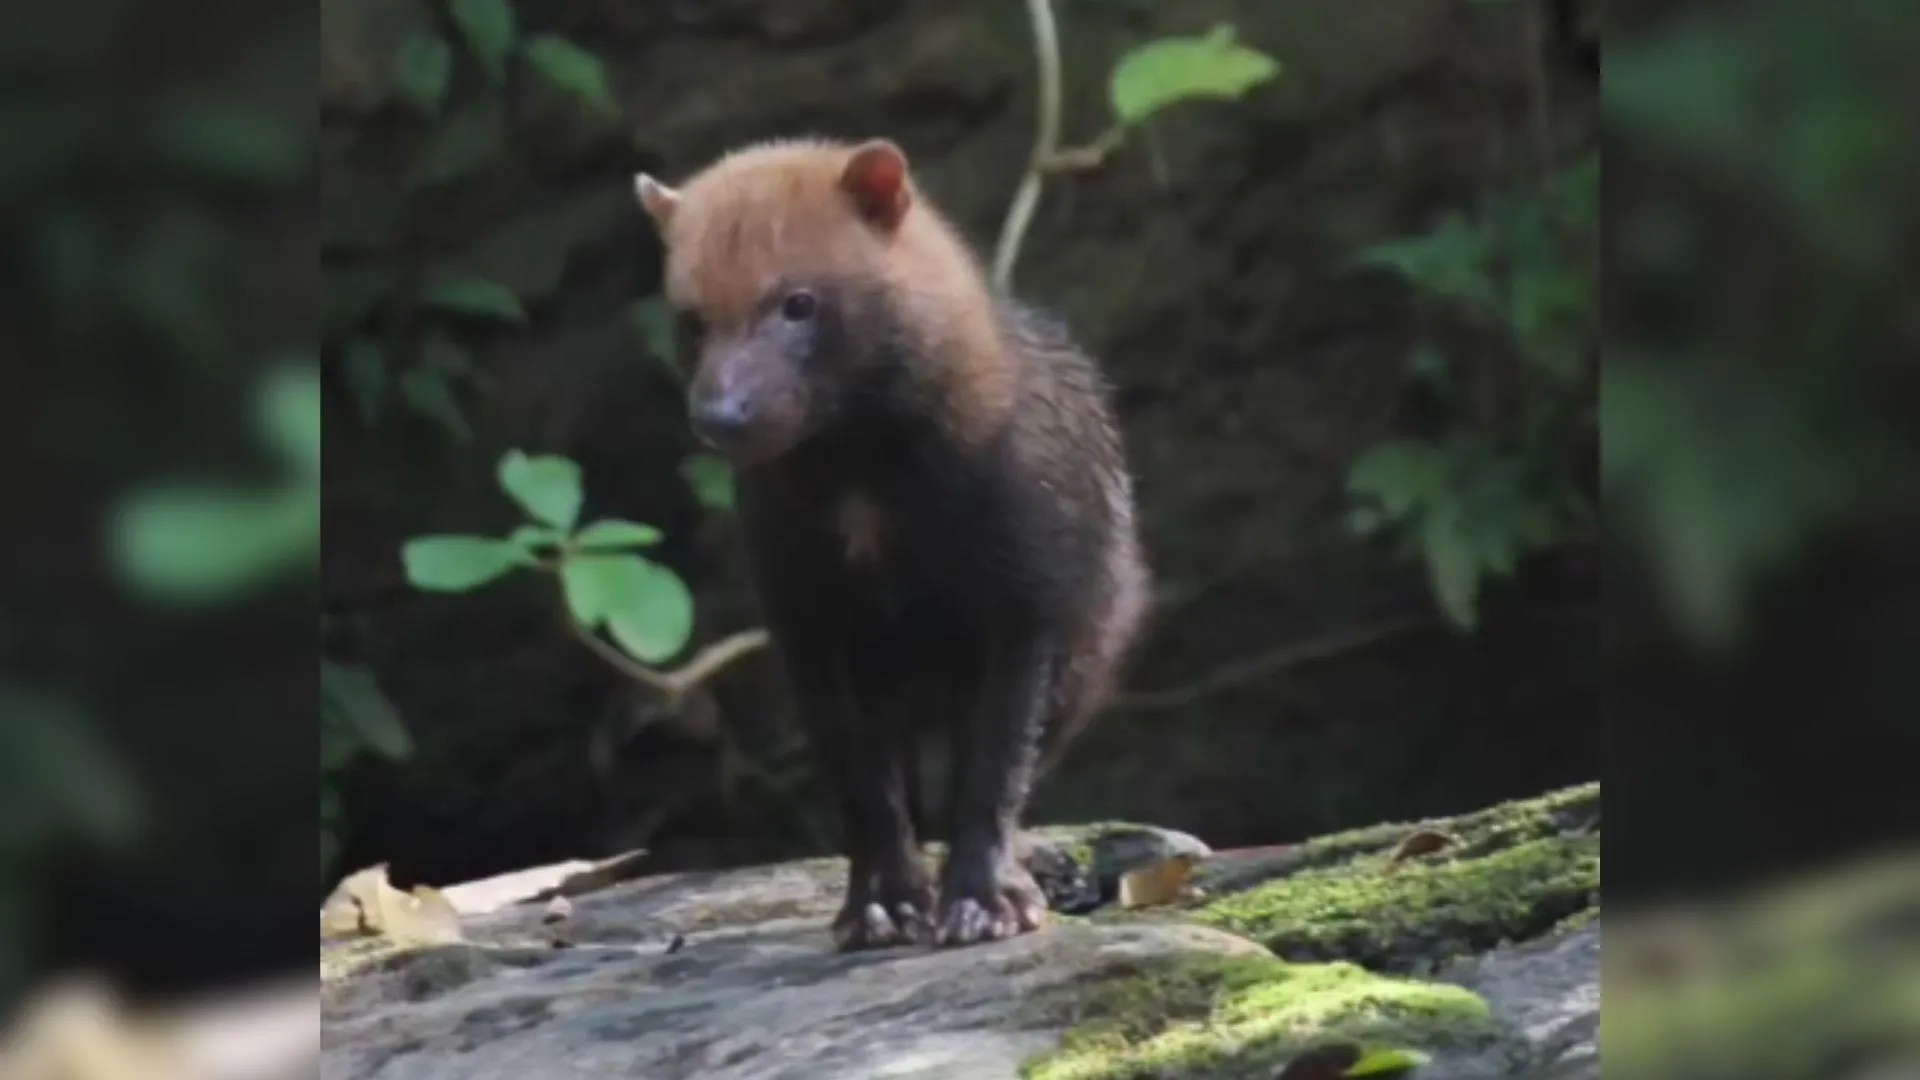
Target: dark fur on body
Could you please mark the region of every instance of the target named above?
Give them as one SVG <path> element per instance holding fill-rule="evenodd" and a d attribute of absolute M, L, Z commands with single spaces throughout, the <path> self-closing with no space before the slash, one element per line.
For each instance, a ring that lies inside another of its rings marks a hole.
<path fill-rule="evenodd" d="M 1104 381 L 1056 322 L 981 289 L 993 339 L 955 339 L 927 322 L 928 300 L 903 301 L 899 284 L 857 271 L 809 275 L 809 315 L 804 321 L 753 311 L 695 375 L 695 411 L 729 395 L 750 398 L 756 422 L 737 434 L 739 501 L 761 605 L 824 773 L 839 798 L 851 868 L 848 897 L 834 928 L 842 947 L 869 947 L 931 937 L 951 945 L 1003 937 L 1039 927 L 1046 900 L 1015 859 L 1014 842 L 1043 743 L 1059 746 L 1101 705 L 1144 612 L 1148 579 L 1135 536 L 1131 488 Z M 920 739 L 937 733 L 951 739 L 943 832 L 951 848 L 937 891 L 918 851 L 927 832 L 917 767 Z M 794 284 L 783 280 L 768 296 L 788 296 Z"/>

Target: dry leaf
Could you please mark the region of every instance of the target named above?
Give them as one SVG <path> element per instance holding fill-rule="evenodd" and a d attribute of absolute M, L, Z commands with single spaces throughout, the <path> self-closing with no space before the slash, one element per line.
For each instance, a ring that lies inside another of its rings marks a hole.
<path fill-rule="evenodd" d="M 384 923 L 385 893 L 397 893 L 388 883 L 387 864 L 381 863 L 349 874 L 338 883 L 323 903 L 321 911 L 321 931 L 323 939 L 329 938 L 377 934 Z"/>
<path fill-rule="evenodd" d="M 321 932 L 323 939 L 352 936 L 383 936 L 410 943 L 440 944 L 461 941 L 463 936 L 458 913 L 442 893 L 426 885 L 415 886 L 410 894 L 394 889 L 387 878 L 387 864 L 382 863 L 350 874 L 339 883 L 321 907 Z"/>
<path fill-rule="evenodd" d="M 1421 829 L 1407 835 L 1396 847 L 1389 859 L 1389 866 L 1449 849 L 1458 842 L 1457 838 L 1447 833 L 1431 829 Z"/>
<path fill-rule="evenodd" d="M 1192 895 L 1191 877 L 1197 858 L 1190 854 L 1181 854 L 1130 871 L 1121 876 L 1119 887 L 1119 903 L 1122 908 L 1132 909 L 1173 903 Z"/>
<path fill-rule="evenodd" d="M 390 910 L 388 914 L 391 920 L 386 929 L 388 936 L 396 939 L 425 944 L 447 944 L 461 941 L 464 937 L 459 914 L 448 899 L 437 890 L 425 885 L 417 885 L 404 899 L 398 911 Z"/>

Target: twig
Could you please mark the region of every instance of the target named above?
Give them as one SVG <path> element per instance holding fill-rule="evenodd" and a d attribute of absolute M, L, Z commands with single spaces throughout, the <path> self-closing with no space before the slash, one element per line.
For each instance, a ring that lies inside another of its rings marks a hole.
<path fill-rule="evenodd" d="M 1037 136 L 1031 159 L 1005 219 L 993 262 L 992 279 L 997 288 L 1004 290 L 1009 287 L 1012 269 L 1025 233 L 1041 193 L 1044 172 L 1057 153 L 1061 110 L 1061 68 L 1056 27 L 1050 0 L 1026 0 L 1032 27 L 1039 78 Z"/>
<path fill-rule="evenodd" d="M 1127 129 L 1123 125 L 1115 124 L 1090 143 L 1083 146 L 1056 149 L 1040 163 L 1042 171 L 1048 174 L 1061 174 L 1091 170 L 1104 164 L 1107 157 L 1123 145 Z"/>
<path fill-rule="evenodd" d="M 1038 70 L 1037 135 L 1029 164 L 1013 199 L 997 243 L 992 268 L 992 283 L 1001 291 L 1009 290 L 1012 272 L 1047 176 L 1095 169 L 1122 145 L 1127 131 L 1123 124 L 1115 124 L 1087 145 L 1063 148 L 1059 145 L 1062 107 L 1062 69 L 1056 24 L 1050 0 L 1027 0 Z"/>
<path fill-rule="evenodd" d="M 1390 639 L 1437 626 L 1442 621 L 1436 616 L 1418 616 L 1389 620 L 1356 629 L 1288 645 L 1223 666 L 1200 679 L 1181 687 L 1119 695 L 1111 706 L 1117 711 L 1158 711 L 1183 707 L 1211 694 L 1250 682 L 1285 669 L 1377 645 Z"/>
<path fill-rule="evenodd" d="M 574 635 L 611 665 L 629 677 L 659 692 L 670 706 L 677 706 L 692 690 L 736 660 L 766 646 L 769 639 L 764 628 L 738 632 L 706 646 L 684 665 L 672 671 L 662 672 L 638 663 L 575 620 L 569 617 L 568 624 Z"/>

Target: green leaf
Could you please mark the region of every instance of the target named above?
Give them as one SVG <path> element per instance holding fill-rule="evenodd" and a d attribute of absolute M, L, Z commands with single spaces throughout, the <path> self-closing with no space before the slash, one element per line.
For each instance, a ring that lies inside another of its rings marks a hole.
<path fill-rule="evenodd" d="M 1427 1064 L 1430 1060 L 1429 1056 L 1416 1051 L 1401 1049 L 1379 1049 L 1367 1051 L 1345 1069 L 1342 1075 L 1349 1077 L 1363 1077 L 1396 1075 Z"/>
<path fill-rule="evenodd" d="M 733 469 L 722 457 L 710 454 L 694 454 L 686 458 L 679 469 L 700 504 L 709 510 L 730 511 L 735 505 Z"/>
<path fill-rule="evenodd" d="M 403 545 L 402 557 L 407 579 L 416 588 L 430 591 L 463 592 L 487 583 L 528 562 L 526 552 L 510 542 L 485 537 L 461 535 L 417 537 Z"/>
<path fill-rule="evenodd" d="M 684 648 L 691 634 L 693 619 L 693 599 L 679 576 L 663 566 L 648 563 L 644 587 L 637 604 L 608 612 L 608 628 L 611 636 L 628 652 L 644 662 L 657 663 L 670 659 Z"/>
<path fill-rule="evenodd" d="M 449 88 L 452 68 L 452 48 L 446 41 L 436 35 L 415 33 L 403 40 L 396 54 L 394 62 L 394 86 L 397 92 L 418 111 L 428 114 L 436 113 Z"/>
<path fill-rule="evenodd" d="M 145 594 L 173 602 L 215 602 L 239 596 L 290 574 L 304 562 L 310 567 L 319 543 L 319 502 L 316 489 L 303 487 L 261 493 L 209 487 L 178 486 L 152 489 L 129 498 L 122 506 L 112 529 L 116 563 L 129 585 Z"/>
<path fill-rule="evenodd" d="M 320 667 L 320 690 L 323 715 L 340 722 L 344 728 L 353 732 L 360 744 L 391 760 L 399 760 L 412 753 L 412 742 L 400 716 L 369 671 L 357 665 L 348 665 L 322 660 Z"/>
<path fill-rule="evenodd" d="M 453 22 L 488 75 L 497 82 L 504 76 L 506 60 L 511 51 L 516 35 L 514 12 L 508 0 L 450 0 L 450 14 Z"/>
<path fill-rule="evenodd" d="M 1477 623 L 1477 601 L 1483 566 L 1481 552 L 1477 550 L 1471 537 L 1452 515 L 1441 515 L 1430 519 L 1423 537 L 1431 585 L 1443 611 L 1460 629 L 1473 630 Z"/>
<path fill-rule="evenodd" d="M 1592 283 L 1567 267 L 1537 267 L 1513 277 L 1509 321 L 1527 360 L 1556 379 L 1571 379 L 1579 375 L 1586 345 L 1591 341 L 1590 327 L 1593 304 Z"/>
<path fill-rule="evenodd" d="M 583 549 L 616 549 L 656 545 L 663 539 L 663 534 L 656 527 L 626 521 L 609 519 L 594 522 L 578 532 L 574 539 L 576 544 Z"/>
<path fill-rule="evenodd" d="M 408 172 L 407 181 L 413 187 L 427 187 L 447 183 L 469 174 L 494 156 L 502 147 L 501 118 L 498 103 L 490 99 L 464 107 L 442 122 L 423 146 Z"/>
<path fill-rule="evenodd" d="M 558 547 L 566 542 L 567 534 L 561 530 L 536 525 L 523 525 L 516 528 L 508 538 L 510 542 L 531 553 L 536 549 Z"/>
<path fill-rule="evenodd" d="M 408 369 L 400 376 L 400 395 L 417 414 L 436 423 L 459 441 L 471 440 L 472 432 L 456 399 L 446 375 L 437 368 L 421 366 Z"/>
<path fill-rule="evenodd" d="M 285 365 L 274 371 L 263 383 L 258 399 L 259 423 L 263 436 L 290 465 L 307 475 L 317 477 L 320 471 L 322 447 L 320 382 L 317 369 L 306 365 Z"/>
<path fill-rule="evenodd" d="M 1448 463 L 1445 452 L 1434 444 L 1419 440 L 1393 440 L 1375 445 L 1360 456 L 1350 468 L 1347 487 L 1353 495 L 1369 496 L 1378 501 L 1382 512 L 1389 519 L 1403 518 L 1446 491 Z"/>
<path fill-rule="evenodd" d="M 648 352 L 678 380 L 682 378 L 675 326 L 675 314 L 663 296 L 653 295 L 636 302 L 632 312 L 633 321 Z"/>
<path fill-rule="evenodd" d="M 1384 266 L 1400 273 L 1416 286 L 1438 296 L 1467 301 L 1489 310 L 1495 308 L 1495 289 L 1487 267 L 1492 254 L 1488 232 L 1458 214 L 1450 214 L 1428 234 L 1375 245 L 1362 250 L 1356 258 L 1360 264 Z"/>
<path fill-rule="evenodd" d="M 605 68 L 599 58 L 572 42 L 556 35 L 542 35 L 527 41 L 524 55 L 537 71 L 552 84 L 570 94 L 596 112 L 611 117 L 619 115 Z"/>
<path fill-rule="evenodd" d="M 66 695 L 37 686 L 0 681 L 0 854 L 56 853 L 70 838 L 109 847 L 135 839 L 143 826 L 144 793 L 90 711 Z"/>
<path fill-rule="evenodd" d="M 633 555 L 586 554 L 570 556 L 562 566 L 563 589 L 570 609 L 581 624 L 591 629 L 605 623 L 611 636 L 623 649 L 642 661 L 651 663 L 669 659 L 684 647 L 692 631 L 692 597 L 679 577 L 668 569 Z"/>
<path fill-rule="evenodd" d="M 1177 102 L 1197 98 L 1234 99 L 1243 96 L 1251 88 L 1276 76 L 1281 66 L 1269 56 L 1236 43 L 1234 28 L 1222 23 L 1204 36 L 1164 38 L 1132 49 L 1115 65 L 1110 82 L 1111 101 L 1122 123 L 1138 123 L 1159 110 Z"/>
<path fill-rule="evenodd" d="M 582 483 L 580 466 L 561 455 L 531 457 L 516 449 L 504 455 L 497 469 L 500 486 L 536 520 L 563 530 L 573 529 L 582 501 Z"/>
<path fill-rule="evenodd" d="M 527 316 L 512 291 L 497 283 L 475 278 L 448 278 L 427 286 L 421 301 L 426 305 L 461 314 L 523 324 Z"/>
<path fill-rule="evenodd" d="M 363 337 L 354 339 L 347 344 L 342 357 L 342 368 L 348 389 L 354 398 L 362 422 L 370 426 L 377 421 L 383 407 L 387 386 L 387 373 L 383 350 L 376 341 Z"/>
<path fill-rule="evenodd" d="M 612 612 L 633 609 L 643 601 L 648 587 L 649 565 L 637 556 L 618 554 L 580 554 L 567 557 L 561 567 L 563 591 L 570 610 L 580 624 L 590 629 L 598 628 Z"/>
<path fill-rule="evenodd" d="M 149 136 L 170 162 L 213 180 L 277 186 L 295 182 L 307 167 L 307 152 L 300 127 L 273 109 L 235 99 L 180 100 L 163 108 L 155 119 Z"/>

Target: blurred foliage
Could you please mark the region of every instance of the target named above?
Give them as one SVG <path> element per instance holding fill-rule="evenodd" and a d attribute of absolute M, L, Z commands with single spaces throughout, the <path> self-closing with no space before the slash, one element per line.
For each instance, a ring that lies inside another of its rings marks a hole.
<path fill-rule="evenodd" d="M 219 602 L 245 595 L 296 570 L 315 568 L 320 534 L 321 404 L 317 374 L 309 363 L 283 361 L 261 382 L 255 410 L 258 434 L 280 460 L 287 477 L 280 485 L 262 489 L 200 483 L 158 484 L 141 489 L 123 502 L 114 531 L 116 562 L 131 587 L 143 593 L 178 602 Z"/>
<path fill-rule="evenodd" d="M 546 90 L 556 92 L 592 124 L 618 117 L 605 67 L 595 55 L 554 34 L 522 38 L 515 10 L 504 0 L 454 0 L 428 10 L 425 26 L 403 36 L 393 57 L 391 79 L 365 103 L 376 122 L 328 128 L 353 137 L 331 144 L 323 163 L 324 219 L 322 262 L 326 302 L 322 341 L 365 424 L 377 424 L 395 402 L 458 441 L 472 438 L 461 389 L 475 375 L 471 347 L 493 327 L 525 325 L 525 301 L 510 283 L 493 279 L 424 238 L 422 225 L 455 185 L 509 156 L 510 112 Z M 556 285 L 560 267 L 553 264 L 544 276 Z M 459 38 L 459 49 L 433 26 Z"/>
<path fill-rule="evenodd" d="M 365 426 L 385 423 L 396 407 L 459 443 L 475 438 L 467 406 L 480 370 L 474 351 L 493 335 L 529 326 L 529 306 L 557 291 L 574 236 L 538 221 L 509 221 L 483 236 L 455 224 L 458 199 L 524 160 L 552 152 L 546 140 L 566 137 L 546 106 L 558 100 L 586 130 L 602 131 L 621 117 L 609 71 L 594 53 L 555 33 L 524 34 L 523 21 L 508 0 L 428 0 L 391 9 L 415 13 L 416 28 L 399 38 L 388 79 L 358 103 L 351 122 L 328 123 L 322 164 L 324 293 L 323 352 Z M 639 347 L 680 378 L 671 311 L 657 295 L 637 302 L 634 321 Z M 344 9 L 327 13 L 344 27 L 358 26 Z M 711 485 L 696 492 L 707 507 L 726 505 L 706 497 Z M 715 466 L 697 466 L 703 482 Z"/>
<path fill-rule="evenodd" d="M 1905 1077 L 1920 1066 L 1920 940 L 1912 915 L 1920 892 L 1920 863 L 1909 850 L 1883 852 L 1722 900 L 1616 919 L 1609 927 L 1603 961 L 1606 1011 L 1600 1034 L 1602 1056 L 1619 1075 L 1656 1080 L 1825 1080 L 1830 1077 Z"/>
<path fill-rule="evenodd" d="M 1592 369 L 1597 329 L 1596 287 L 1599 161 L 1594 154 L 1541 187 L 1486 198 L 1475 214 L 1452 213 L 1423 235 L 1377 245 L 1359 254 L 1362 264 L 1392 268 L 1428 297 L 1507 334 L 1531 372 L 1518 405 L 1494 414 L 1454 382 L 1453 368 L 1436 345 L 1422 345 L 1409 367 L 1444 408 L 1450 430 L 1436 438 L 1391 439 L 1366 451 L 1351 466 L 1347 483 L 1358 504 L 1351 522 L 1363 534 L 1385 533 L 1404 551 L 1424 559 L 1439 606 L 1455 624 L 1471 630 L 1477 623 L 1479 600 L 1489 578 L 1512 575 L 1523 557 L 1552 547 L 1595 523 L 1595 506 L 1579 484 L 1570 452 L 1580 415 L 1593 401 Z"/>
<path fill-rule="evenodd" d="M 318 374 L 310 361 L 284 358 L 267 369 L 256 394 L 256 434 L 279 460 L 286 476 L 280 485 L 261 489 L 204 481 L 150 484 L 124 498 L 113 531 L 115 563 L 130 590 L 173 606 L 231 605 L 316 568 L 320 544 L 321 398 Z M 341 770 L 367 751 L 395 760 L 410 754 L 410 743 L 398 714 L 366 670 L 322 658 L 320 662 L 320 873 L 329 871 L 346 818 L 337 789 Z"/>
<path fill-rule="evenodd" d="M 1920 8 L 1894 0 L 1848 5 L 1844 17 L 1811 17 L 1802 4 L 1772 0 L 1733 12 L 1675 16 L 1659 33 L 1609 46 L 1603 107 L 1612 136 L 1626 140 L 1661 183 L 1622 207 L 1608 270 L 1622 282 L 1602 380 L 1602 470 L 1609 505 L 1658 573 L 1672 618 L 1700 646 L 1725 652 L 1750 639 L 1759 592 L 1792 570 L 1811 545 L 1898 499 L 1916 462 L 1908 421 L 1893 415 L 1907 394 L 1900 363 L 1918 343 L 1907 300 L 1914 283 L 1912 194 L 1920 177 L 1920 146 L 1914 142 L 1910 57 L 1920 37 Z"/>
<path fill-rule="evenodd" d="M 503 456 L 497 473 L 501 488 L 534 520 L 502 538 L 461 535 L 424 536 L 408 541 L 402 553 L 408 581 L 419 589 L 441 592 L 466 592 L 492 582 L 519 567 L 556 573 L 571 617 L 582 634 L 604 630 L 628 654 L 648 664 L 669 660 L 685 647 L 692 631 L 693 603 L 685 583 L 670 568 L 632 553 L 633 549 L 654 546 L 664 538 L 653 526 L 617 520 L 601 520 L 576 528 L 583 497 L 579 465 L 559 456 L 528 456 L 516 449 Z"/>
<path fill-rule="evenodd" d="M 327 373 L 365 429 L 416 427 L 467 447 L 481 441 L 471 414 L 487 370 L 479 355 L 490 344 L 536 330 L 542 305 L 558 294 L 569 259 L 594 233 L 583 228 L 604 205 L 587 199 L 555 220 L 537 213 L 489 218 L 472 207 L 524 183 L 527 166 L 616 140 L 621 110 L 610 70 L 599 56 L 547 25 L 552 12 L 503 0 L 407 0 L 333 5 L 323 12 L 323 38 L 332 37 L 340 65 L 323 73 L 321 264 L 325 302 L 320 351 Z M 560 457 L 528 457 L 515 451 L 500 462 L 499 483 L 530 519 L 506 537 L 434 536 L 412 539 L 401 551 L 408 582 L 421 590 L 462 592 L 480 587 L 519 567 L 555 572 L 582 633 L 604 632 L 625 652 L 649 663 L 670 659 L 686 646 L 694 618 L 688 589 L 674 572 L 631 551 L 662 539 L 651 527 L 611 520 L 579 525 L 580 466 Z M 366 752 L 393 759 L 408 753 L 402 723 L 364 671 L 335 664 L 323 672 L 323 843 L 331 845 L 344 815 L 335 785 L 342 770 Z M 663 372 L 680 379 L 672 314 L 658 296 L 635 305 L 636 354 L 656 357 Z M 717 511 L 731 507 L 731 473 L 721 461 L 690 457 L 682 470 L 699 504 Z M 388 58 L 363 72 L 364 56 Z"/>
<path fill-rule="evenodd" d="M 49 863 L 71 846 L 113 850 L 136 839 L 145 810 L 139 787 L 102 740 L 90 713 L 72 697 L 44 687 L 0 680 L 0 1003 L 22 990 L 34 958 L 30 953 L 42 900 L 34 885 Z"/>
<path fill-rule="evenodd" d="M 413 752 L 413 743 L 399 714 L 380 689 L 371 672 L 361 666 L 322 660 L 320 671 L 320 842 L 319 872 L 323 882 L 334 868 L 347 818 L 339 791 L 340 775 L 347 766 L 368 753 L 393 761 L 403 760 Z"/>

